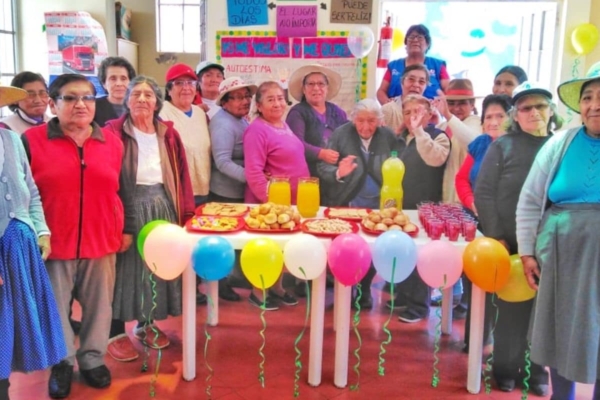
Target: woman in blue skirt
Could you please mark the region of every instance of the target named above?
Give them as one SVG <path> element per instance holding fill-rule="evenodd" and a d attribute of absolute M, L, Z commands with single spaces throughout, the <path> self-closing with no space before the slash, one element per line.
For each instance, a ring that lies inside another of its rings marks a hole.
<path fill-rule="evenodd" d="M 61 324 L 51 285 L 43 261 L 50 253 L 50 233 L 46 224 L 38 190 L 33 180 L 26 155 L 20 139 L 15 133 L 0 128 L 0 333 L 0 400 L 8 399 L 9 376 L 12 371 L 27 372 L 44 369 L 60 362 L 66 355 L 66 347 Z M 0 86 L 0 107 L 27 98 L 27 92 L 16 88 Z"/>

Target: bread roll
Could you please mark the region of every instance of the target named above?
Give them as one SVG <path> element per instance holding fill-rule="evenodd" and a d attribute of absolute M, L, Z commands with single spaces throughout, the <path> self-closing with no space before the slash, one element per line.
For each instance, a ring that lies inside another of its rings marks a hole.
<path fill-rule="evenodd" d="M 247 224 L 250 228 L 257 229 L 260 227 L 260 223 L 257 219 L 253 218 L 247 218 L 246 221 Z"/>
<path fill-rule="evenodd" d="M 389 226 L 388 230 L 397 230 L 401 231 L 403 230 L 401 226 L 397 225 L 393 225 Z"/>
<path fill-rule="evenodd" d="M 388 229 L 387 225 L 386 225 L 382 223 L 379 223 L 375 225 L 375 230 L 380 231 L 387 231 Z"/>
<path fill-rule="evenodd" d="M 259 207 L 254 207 L 250 210 L 249 215 L 249 216 L 254 218 L 260 214 Z"/>
<path fill-rule="evenodd" d="M 264 220 L 265 224 L 270 225 L 276 223 L 277 223 L 277 215 L 273 213 L 269 213 L 265 215 Z"/>
<path fill-rule="evenodd" d="M 269 225 L 268 225 L 263 222 L 261 222 L 259 226 L 259 229 L 265 230 L 269 230 Z"/>
<path fill-rule="evenodd" d="M 379 224 L 382 220 L 382 216 L 377 213 L 370 213 L 368 217 L 370 221 L 371 221 L 377 224 L 378 222 Z"/>
<path fill-rule="evenodd" d="M 394 224 L 401 225 L 399 226 L 404 226 L 408 221 L 405 215 L 401 214 L 396 215 L 393 220 Z"/>
<path fill-rule="evenodd" d="M 277 219 L 277 221 L 279 224 L 283 224 L 288 222 L 291 221 L 291 217 L 287 214 L 280 214 Z"/>
<path fill-rule="evenodd" d="M 381 216 L 383 219 L 388 218 L 393 218 L 392 213 L 389 208 L 385 208 L 387 209 L 384 209 L 380 212 Z"/>
<path fill-rule="evenodd" d="M 390 226 L 394 224 L 394 222 L 392 218 L 384 218 L 381 222 L 387 226 Z"/>
<path fill-rule="evenodd" d="M 294 221 L 290 221 L 288 222 L 280 225 L 281 229 L 290 229 L 290 230 L 294 229 L 296 225 Z"/>
<path fill-rule="evenodd" d="M 404 232 L 408 233 L 412 233 L 417 231 L 417 226 L 411 223 L 407 223 L 403 228 Z"/>
<path fill-rule="evenodd" d="M 259 210 L 260 214 L 268 214 L 270 211 L 272 207 L 271 208 L 271 204 L 267 203 L 263 204 L 262 203 L 259 207 Z"/>
<path fill-rule="evenodd" d="M 274 223 L 274 224 L 269 225 L 270 229 L 280 229 L 280 225 L 278 223 Z"/>

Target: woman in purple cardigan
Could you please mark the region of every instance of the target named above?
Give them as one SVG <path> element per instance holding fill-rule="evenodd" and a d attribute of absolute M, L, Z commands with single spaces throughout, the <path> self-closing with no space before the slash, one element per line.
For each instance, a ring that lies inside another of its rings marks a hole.
<path fill-rule="evenodd" d="M 277 82 L 268 81 L 263 83 L 258 87 L 255 98 L 258 117 L 249 126 L 244 133 L 243 142 L 245 165 L 244 169 L 247 185 L 245 192 L 245 203 L 265 203 L 268 199 L 268 176 L 284 176 L 290 179 L 292 204 L 296 203 L 298 178 L 311 176 L 304 155 L 304 147 L 300 139 L 291 131 L 284 118 L 287 105 L 283 89 Z M 266 310 L 274 310 L 278 308 L 276 301 L 290 306 L 297 304 L 297 299 L 283 289 L 280 278 L 277 285 L 277 289 L 270 289 L 266 302 Z M 253 292 L 248 300 L 254 305 L 260 307 L 262 303 Z"/>
<path fill-rule="evenodd" d="M 326 147 L 333 131 L 348 121 L 346 113 L 339 107 L 329 101 L 337 95 L 341 86 L 341 76 L 336 72 L 316 64 L 310 64 L 299 68 L 291 75 L 289 85 L 289 93 L 299 102 L 290 109 L 286 121 L 291 129 L 303 142 L 306 160 L 312 177 L 317 175 L 317 163 L 321 161 L 334 165 L 338 162 L 339 153 Z M 328 204 L 326 200 L 321 191 L 321 204 Z"/>

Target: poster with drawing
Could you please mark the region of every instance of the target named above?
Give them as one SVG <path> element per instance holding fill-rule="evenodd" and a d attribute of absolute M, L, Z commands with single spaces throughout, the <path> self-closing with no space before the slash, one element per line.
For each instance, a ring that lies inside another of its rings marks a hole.
<path fill-rule="evenodd" d="M 292 72 L 303 65 L 316 63 L 337 71 L 342 76 L 342 86 L 340 92 L 332 101 L 347 112 L 351 110 L 357 100 L 366 97 L 367 64 L 366 59 L 358 60 L 352 55 L 347 45 L 348 32 L 342 31 L 318 31 L 316 37 L 278 37 L 275 31 L 218 31 L 216 38 L 216 47 L 217 61 L 225 67 L 225 77 L 238 76 L 247 81 L 258 84 L 271 79 L 279 82 L 287 89 L 287 81 Z M 288 102 L 296 102 L 289 95 Z"/>
<path fill-rule="evenodd" d="M 102 25 L 92 18 L 88 12 L 46 12 L 45 17 L 45 25 L 48 47 L 48 56 L 50 83 L 59 75 L 66 73 L 75 73 L 85 75 L 96 87 L 99 94 L 104 92 L 96 77 L 98 66 L 108 55 L 106 36 Z"/>

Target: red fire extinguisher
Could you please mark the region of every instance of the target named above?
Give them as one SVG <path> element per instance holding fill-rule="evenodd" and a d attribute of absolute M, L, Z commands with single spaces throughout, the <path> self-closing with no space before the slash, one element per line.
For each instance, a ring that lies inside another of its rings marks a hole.
<path fill-rule="evenodd" d="M 391 58 L 392 49 L 393 29 L 391 26 L 391 17 L 387 15 L 386 21 L 383 27 L 381 28 L 377 62 L 377 68 L 387 68 L 388 63 Z"/>

